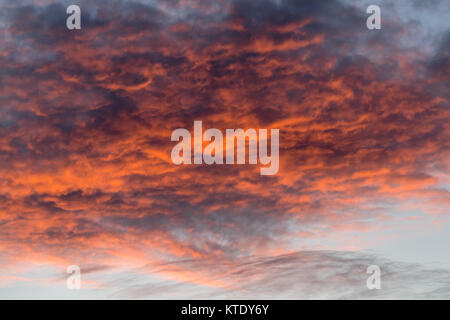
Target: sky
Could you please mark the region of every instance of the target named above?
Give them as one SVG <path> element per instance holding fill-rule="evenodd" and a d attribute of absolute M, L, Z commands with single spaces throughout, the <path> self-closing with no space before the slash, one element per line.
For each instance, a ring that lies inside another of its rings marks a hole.
<path fill-rule="evenodd" d="M 449 144 L 450 9 L 448 0 L 409 1 L 301 0 L 216 0 L 114 1 L 0 0 L 0 299 L 450 299 Z M 175 165 L 171 159 L 171 133 L 180 127 L 192 131 L 195 120 L 202 120 L 204 129 L 259 128 L 280 130 L 278 174 L 262 177 L 259 165 Z M 81 30 L 66 29 L 66 8 L 73 3 L 81 7 Z M 368 5 L 381 7 L 382 29 L 370 31 L 366 26 Z M 81 289 L 67 289 L 67 267 L 75 264 L 81 268 Z M 375 264 L 381 269 L 381 289 L 367 289 L 367 268 Z"/>

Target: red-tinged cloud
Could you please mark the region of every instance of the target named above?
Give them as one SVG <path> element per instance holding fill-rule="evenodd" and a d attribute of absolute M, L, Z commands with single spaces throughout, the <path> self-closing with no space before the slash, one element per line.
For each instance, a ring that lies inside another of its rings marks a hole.
<path fill-rule="evenodd" d="M 278 255 L 307 246 L 307 241 L 345 230 L 363 232 L 379 228 L 379 222 L 403 220 L 402 204 L 413 203 L 425 214 L 447 217 L 449 205 L 448 183 L 449 143 L 449 31 L 444 29 L 434 48 L 405 46 L 409 26 L 389 20 L 383 32 L 369 31 L 365 26 L 366 13 L 337 1 L 233 1 L 163 1 L 159 3 L 82 1 L 82 30 L 67 31 L 65 7 L 57 1 L 2 5 L 0 43 L 0 256 L 2 268 L 9 271 L 19 264 L 51 264 L 64 267 L 76 263 L 112 268 L 162 264 L 173 261 L 216 261 L 231 266 L 219 272 L 231 275 L 240 257 Z M 193 131 L 193 120 L 202 120 L 204 128 L 280 128 L 280 170 L 276 176 L 260 177 L 258 166 L 173 165 L 171 159 L 171 132 L 179 127 Z M 166 268 L 148 270 L 168 279 L 221 288 L 234 288 L 236 282 L 199 271 L 190 264 L 177 264 Z"/>

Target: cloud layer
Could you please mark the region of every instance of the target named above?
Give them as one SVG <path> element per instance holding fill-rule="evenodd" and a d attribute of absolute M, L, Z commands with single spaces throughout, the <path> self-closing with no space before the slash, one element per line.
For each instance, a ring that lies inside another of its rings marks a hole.
<path fill-rule="evenodd" d="M 74 264 L 129 268 L 188 260 L 173 267 L 148 271 L 166 279 L 204 286 L 231 288 L 235 284 L 197 270 L 197 263 L 222 265 L 220 273 L 252 274 L 253 269 L 260 278 L 249 283 L 271 292 L 272 261 L 296 260 L 277 285 L 278 291 L 295 268 L 307 268 L 300 281 L 306 280 L 316 264 L 330 260 L 338 266 L 337 256 L 307 251 L 312 260 L 304 265 L 302 255 L 279 256 L 293 251 L 328 248 L 319 239 L 343 232 L 366 232 L 383 228 L 393 222 L 406 227 L 409 220 L 415 220 L 417 207 L 437 224 L 448 219 L 449 107 L 449 25 L 440 25 L 431 45 L 420 47 L 413 35 L 419 26 L 385 18 L 382 31 L 369 31 L 365 26 L 366 13 L 348 2 L 332 1 L 187 1 L 82 1 L 82 31 L 68 31 L 65 26 L 65 1 L 20 1 L 0 4 L 0 267 L 7 275 L 0 279 L 6 285 L 28 266 L 49 264 L 61 267 Z M 280 128 L 280 171 L 276 177 L 261 177 L 255 166 L 175 166 L 170 162 L 171 132 L 178 128 L 192 129 L 194 120 L 202 120 L 205 128 Z M 363 249 L 356 243 L 343 245 L 340 250 Z M 314 286 L 303 297 L 320 296 Z M 288 288 L 274 293 L 292 297 Z M 253 258 L 261 261 L 250 260 L 242 272 L 241 261 Z M 346 297 L 336 292 L 328 297 Z"/>

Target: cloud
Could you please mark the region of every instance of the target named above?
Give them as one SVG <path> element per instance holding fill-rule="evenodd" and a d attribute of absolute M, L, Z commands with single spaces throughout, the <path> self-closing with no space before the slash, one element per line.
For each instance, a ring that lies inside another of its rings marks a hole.
<path fill-rule="evenodd" d="M 203 274 L 202 278 L 213 284 L 218 284 L 205 293 L 201 288 L 190 288 L 187 283 L 174 284 L 169 282 L 156 284 L 148 283 L 134 284 L 122 289 L 117 296 L 145 299 L 161 296 L 176 298 L 180 295 L 181 288 L 192 291 L 190 297 L 194 299 L 343 299 L 445 299 L 450 296 L 449 286 L 450 276 L 449 270 L 426 267 L 416 264 L 400 262 L 384 259 L 372 252 L 318 251 L 302 251 L 267 257 L 255 256 L 228 261 L 196 260 L 175 261 L 158 265 L 146 266 L 153 272 L 166 272 L 188 278 L 190 274 Z M 377 264 L 381 271 L 381 289 L 368 290 L 366 282 L 372 274 L 367 272 L 367 267 Z"/>
<path fill-rule="evenodd" d="M 52 263 L 62 266 L 76 260 L 89 265 L 136 268 L 149 262 L 162 263 L 176 259 L 203 261 L 228 261 L 250 256 L 268 255 L 268 259 L 278 259 L 280 254 L 310 247 L 311 242 L 346 230 L 362 233 L 378 229 L 381 222 L 400 220 L 416 212 L 399 209 L 403 204 L 416 204 L 426 216 L 447 216 L 448 208 L 449 117 L 446 68 L 448 60 L 448 30 L 443 30 L 432 48 L 420 48 L 412 38 L 407 24 L 387 18 L 382 34 L 365 29 L 365 14 L 358 7 L 339 1 L 259 1 L 236 0 L 215 2 L 99 1 L 80 2 L 83 11 L 82 30 L 74 32 L 65 29 L 65 3 L 60 1 L 23 1 L 2 6 L 0 42 L 0 251 L 5 251 L 4 270 L 27 259 L 37 263 Z M 202 120 L 205 128 L 280 128 L 280 173 L 274 177 L 260 177 L 258 168 L 247 166 L 173 166 L 170 160 L 170 132 L 181 127 L 191 130 L 194 120 Z M 202 281 L 188 272 L 196 265 L 186 265 L 183 270 L 188 283 Z M 265 277 L 269 277 L 256 261 L 249 264 Z M 320 252 L 311 260 L 336 259 Z"/>

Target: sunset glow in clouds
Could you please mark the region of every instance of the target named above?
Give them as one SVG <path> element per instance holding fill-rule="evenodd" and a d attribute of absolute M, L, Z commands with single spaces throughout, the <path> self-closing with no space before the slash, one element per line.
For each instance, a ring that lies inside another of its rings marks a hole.
<path fill-rule="evenodd" d="M 121 298 L 129 299 L 264 298 L 268 299 L 341 298 L 450 298 L 449 152 L 450 16 L 448 0 L 400 1 L 166 0 L 106 1 L 0 0 L 0 298 Z M 205 129 L 252 128 L 279 129 L 279 171 L 273 176 L 260 175 L 261 165 L 173 165 L 171 133 L 181 127 L 193 133 L 193 122 L 201 120 Z M 71 3 L 81 6 L 82 30 L 66 29 L 66 9 Z M 371 3 L 382 7 L 382 30 L 368 30 L 366 9 Z M 82 274 L 82 290 L 66 289 L 66 267 L 79 264 Z M 367 269 L 371 264 L 381 267 L 382 290 L 366 289 Z"/>

